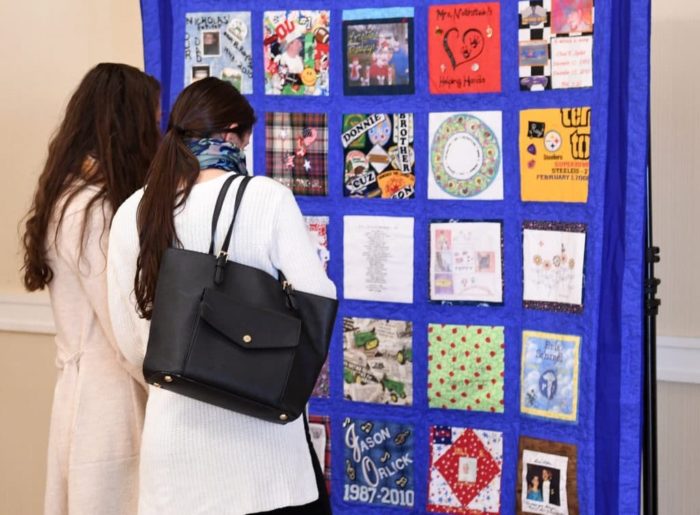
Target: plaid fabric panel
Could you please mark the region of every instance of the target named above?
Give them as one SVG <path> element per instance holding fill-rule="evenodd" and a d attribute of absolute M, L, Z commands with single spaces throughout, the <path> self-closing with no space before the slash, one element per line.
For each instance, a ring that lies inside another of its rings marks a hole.
<path fill-rule="evenodd" d="M 275 179 L 291 189 L 296 195 L 327 196 L 327 165 L 328 143 L 327 116 L 322 113 L 266 113 L 266 175 Z"/>
<path fill-rule="evenodd" d="M 309 423 L 314 424 L 323 425 L 325 430 L 326 442 L 324 455 L 318 457 L 324 469 L 324 476 L 327 490 L 330 496 L 331 484 L 331 438 L 330 417 L 321 415 L 309 415 Z"/>

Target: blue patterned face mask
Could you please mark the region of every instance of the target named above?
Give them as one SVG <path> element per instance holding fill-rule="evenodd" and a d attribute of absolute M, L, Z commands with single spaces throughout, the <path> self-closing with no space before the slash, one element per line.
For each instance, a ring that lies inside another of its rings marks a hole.
<path fill-rule="evenodd" d="M 248 174 L 246 166 L 246 161 L 244 152 L 233 144 L 218 138 L 203 138 L 187 140 L 187 144 L 192 152 L 198 160 L 200 165 L 200 169 L 218 169 L 239 174 Z"/>

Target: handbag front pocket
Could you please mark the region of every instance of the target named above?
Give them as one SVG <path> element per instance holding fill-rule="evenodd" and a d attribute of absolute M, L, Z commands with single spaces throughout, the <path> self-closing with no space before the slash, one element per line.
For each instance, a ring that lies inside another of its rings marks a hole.
<path fill-rule="evenodd" d="M 185 367 L 185 373 L 188 377 L 254 400 L 271 405 L 277 405 L 285 387 L 299 341 L 301 321 L 284 313 L 247 306 L 216 290 L 205 289 L 200 305 L 200 311 Z"/>

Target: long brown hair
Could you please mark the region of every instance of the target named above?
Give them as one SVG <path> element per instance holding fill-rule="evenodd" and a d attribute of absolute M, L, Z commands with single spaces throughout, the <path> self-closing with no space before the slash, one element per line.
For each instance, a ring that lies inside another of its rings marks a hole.
<path fill-rule="evenodd" d="M 147 169 L 156 150 L 160 136 L 157 121 L 159 105 L 160 86 L 157 80 L 134 67 L 122 64 L 100 63 L 88 72 L 69 101 L 63 120 L 49 145 L 48 157 L 40 177 L 26 221 L 22 243 L 24 248 L 23 281 L 26 288 L 31 291 L 43 289 L 52 281 L 53 272 L 47 260 L 48 234 L 53 217 L 58 215 L 55 236 L 70 203 L 78 193 L 90 186 L 97 186 L 97 191 L 86 207 L 86 214 L 97 202 L 102 202 L 103 212 L 108 215 L 104 223 L 111 224 L 111 215 L 132 193 L 143 185 Z M 87 216 L 83 223 L 81 242 L 81 252 L 87 223 Z M 63 206 L 60 213 L 53 213 L 62 200 Z"/>
<path fill-rule="evenodd" d="M 174 211 L 185 203 L 198 176 L 200 169 L 198 161 L 187 145 L 186 140 L 192 138 L 204 138 L 232 131 L 241 137 L 251 132 L 256 119 L 253 108 L 239 91 L 229 83 L 215 78 L 206 78 L 195 82 L 182 91 L 173 106 L 167 130 L 149 169 L 144 194 L 138 209 L 137 222 L 140 245 L 134 287 L 139 313 L 143 318 L 150 319 L 158 274 L 162 255 L 169 246 L 178 242 L 174 221 Z M 228 128 L 235 124 L 235 129 Z"/>

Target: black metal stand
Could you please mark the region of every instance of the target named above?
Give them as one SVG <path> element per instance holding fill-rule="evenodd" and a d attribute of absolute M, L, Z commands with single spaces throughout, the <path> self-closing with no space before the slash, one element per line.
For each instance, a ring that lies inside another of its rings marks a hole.
<path fill-rule="evenodd" d="M 649 128 L 648 144 L 646 219 L 646 263 L 645 286 L 645 346 L 644 409 L 643 472 L 643 514 L 648 515 L 658 515 L 657 432 L 657 400 L 656 377 L 656 319 L 661 301 L 656 296 L 660 280 L 654 276 L 654 265 L 660 261 L 660 248 L 653 245 L 652 190 L 651 131 Z"/>

